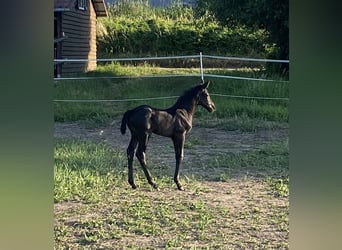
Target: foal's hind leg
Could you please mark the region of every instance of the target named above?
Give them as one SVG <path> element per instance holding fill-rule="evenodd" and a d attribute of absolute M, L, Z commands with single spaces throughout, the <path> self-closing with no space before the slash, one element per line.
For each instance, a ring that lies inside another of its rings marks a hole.
<path fill-rule="evenodd" d="M 146 149 L 149 139 L 150 135 L 147 133 L 145 133 L 139 136 L 139 141 L 138 148 L 136 154 L 137 157 L 141 165 L 145 175 L 147 179 L 149 184 L 153 186 L 152 187 L 158 190 L 158 189 L 157 185 L 153 182 L 151 175 L 147 167 L 146 162 Z"/>
<path fill-rule="evenodd" d="M 136 186 L 134 182 L 133 171 L 133 160 L 136 147 L 137 147 L 138 141 L 136 137 L 132 135 L 129 145 L 127 149 L 128 168 L 128 181 L 130 185 L 131 185 L 133 189 L 136 189 Z"/>

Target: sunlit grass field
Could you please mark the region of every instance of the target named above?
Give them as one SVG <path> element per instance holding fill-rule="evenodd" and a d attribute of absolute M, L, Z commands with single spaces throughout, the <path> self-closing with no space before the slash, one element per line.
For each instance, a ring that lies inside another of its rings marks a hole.
<path fill-rule="evenodd" d="M 289 225 L 289 144 L 288 139 L 268 143 L 260 149 L 216 155 L 213 153 L 205 164 L 198 165 L 196 161 L 188 161 L 187 165 L 193 172 L 180 175 L 186 191 L 177 191 L 170 172 L 174 166 L 168 166 L 148 155 L 148 159 L 155 180 L 161 191 L 157 192 L 150 187 L 136 161 L 134 175 L 138 189 L 133 191 L 127 182 L 127 162 L 125 150 L 114 147 L 104 142 L 96 142 L 82 138 L 55 139 L 54 165 L 55 239 L 55 249 L 288 249 Z M 99 66 L 97 71 L 79 75 L 85 77 L 116 77 L 79 80 L 55 81 L 55 100 L 112 100 L 104 102 L 54 102 L 55 122 L 76 122 L 90 128 L 107 127 L 113 120 L 119 120 L 126 110 L 141 104 L 146 104 L 161 108 L 169 107 L 176 101 L 175 97 L 159 100 L 130 101 L 126 99 L 178 96 L 184 91 L 200 82 L 200 76 L 182 77 L 165 77 L 143 78 L 144 75 L 199 74 L 198 69 L 162 68 L 153 65 L 121 66 L 117 64 L 110 64 L 103 66 Z M 263 82 L 205 77 L 212 82 L 209 89 L 218 110 L 211 114 L 199 107 L 194 118 L 194 126 L 219 129 L 227 132 L 252 133 L 261 130 L 273 130 L 287 128 L 289 119 L 289 102 L 282 100 L 245 99 L 217 96 L 213 94 L 267 97 L 289 97 L 289 83 L 279 82 Z M 236 70 L 228 69 L 210 69 L 206 73 L 253 77 L 269 77 L 278 80 L 284 80 L 274 76 L 265 76 L 262 72 L 249 69 Z M 185 144 L 186 150 L 194 150 L 197 144 L 206 143 L 200 138 L 190 138 Z M 173 149 L 171 143 L 159 152 L 168 152 Z"/>
<path fill-rule="evenodd" d="M 288 220 L 288 204 L 287 199 L 289 195 L 288 162 L 288 141 L 269 145 L 262 150 L 214 158 L 207 168 L 215 168 L 221 173 L 212 185 L 220 185 L 222 190 L 215 190 L 208 184 L 204 184 L 205 173 L 193 175 L 182 178 L 187 190 L 183 192 L 177 191 L 171 177 L 167 175 L 167 170 L 160 166 L 153 166 L 153 172 L 157 183 L 161 189 L 160 193 L 155 191 L 147 183 L 141 171 L 136 171 L 135 178 L 139 189 L 133 192 L 127 182 L 126 158 L 124 152 L 112 148 L 107 145 L 77 140 L 57 140 L 55 150 L 55 191 L 54 196 L 56 213 L 55 218 L 55 249 L 70 249 L 74 248 L 91 249 L 173 249 L 177 248 L 194 249 L 267 248 L 287 248 L 289 227 Z M 235 177 L 247 171 L 249 175 L 241 179 Z M 244 204 L 241 211 L 241 205 L 233 206 L 235 202 Z M 247 194 L 239 193 L 242 186 Z"/>
<path fill-rule="evenodd" d="M 89 72 L 86 76 L 90 77 L 103 76 L 116 77 L 120 76 L 123 78 L 100 78 L 81 80 L 71 80 L 55 81 L 55 100 L 108 100 L 104 102 L 55 102 L 55 121 L 72 121 L 87 120 L 93 123 L 102 125 L 111 121 L 112 117 L 121 116 L 126 110 L 142 104 L 146 104 L 160 108 L 167 108 L 175 102 L 177 98 L 172 98 L 153 100 L 132 101 L 128 99 L 137 99 L 179 96 L 187 89 L 197 84 L 201 81 L 198 69 L 192 68 L 184 69 L 180 68 L 174 69 L 163 68 L 149 65 L 135 66 L 121 66 L 116 63 L 100 66 L 96 72 Z M 221 124 L 227 123 L 234 124 L 236 120 L 246 121 L 246 124 L 252 124 L 251 130 L 257 128 L 257 124 L 266 124 L 265 121 L 272 122 L 288 122 L 289 118 L 288 100 L 273 100 L 251 99 L 218 96 L 214 94 L 237 96 L 276 98 L 289 98 L 289 83 L 279 82 L 267 82 L 207 77 L 204 80 L 211 80 L 209 90 L 218 110 L 214 114 L 210 114 L 210 119 L 219 119 Z M 217 69 L 209 69 L 204 73 L 210 73 L 250 77 L 265 77 L 262 73 L 245 68 L 245 70 Z M 196 116 L 208 120 L 208 113 L 199 107 Z M 198 74 L 198 76 L 170 77 L 161 77 L 170 74 Z M 238 129 L 241 123 L 228 127 L 230 129 Z M 154 75 L 160 77 L 143 78 L 147 75 Z M 136 76 L 131 78 L 126 76 Z M 280 79 L 273 76 L 276 80 Z"/>

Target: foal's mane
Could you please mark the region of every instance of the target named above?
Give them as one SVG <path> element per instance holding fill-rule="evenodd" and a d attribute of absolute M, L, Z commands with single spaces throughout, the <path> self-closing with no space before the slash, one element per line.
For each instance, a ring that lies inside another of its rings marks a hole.
<path fill-rule="evenodd" d="M 179 104 L 183 104 L 185 102 L 189 100 L 193 100 L 191 99 L 200 91 L 202 87 L 201 85 L 197 85 L 197 86 L 191 88 L 185 91 L 177 100 L 175 105 Z"/>

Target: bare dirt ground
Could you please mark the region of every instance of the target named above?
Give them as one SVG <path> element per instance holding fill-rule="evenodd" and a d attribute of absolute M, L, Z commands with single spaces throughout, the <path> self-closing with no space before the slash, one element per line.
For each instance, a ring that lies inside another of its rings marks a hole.
<path fill-rule="evenodd" d="M 187 140 L 195 138 L 201 142 L 198 146 L 199 151 L 206 151 L 214 150 L 218 152 L 227 153 L 231 152 L 236 153 L 248 150 L 255 150 L 270 142 L 284 139 L 288 137 L 288 128 L 277 129 L 273 130 L 263 130 L 256 132 L 226 131 L 213 128 L 193 127 L 188 136 Z M 125 135 L 121 134 L 119 130 L 120 126 L 120 121 L 118 120 L 113 122 L 111 126 L 101 128 L 91 129 L 78 123 L 55 123 L 54 130 L 54 136 L 58 138 L 74 138 L 91 140 L 96 141 L 103 141 L 120 148 L 126 149 L 130 138 L 129 129 Z M 169 138 L 161 137 L 157 135 L 153 135 L 149 143 L 148 150 L 162 145 L 169 144 L 172 146 L 172 142 Z"/>
<path fill-rule="evenodd" d="M 204 178 L 202 185 L 208 191 L 201 194 L 201 199 L 205 200 L 213 206 L 224 207 L 233 215 L 239 214 L 240 211 L 250 211 L 251 219 L 257 205 L 261 210 L 256 212 L 262 214 L 258 222 L 259 231 L 256 235 L 250 236 L 260 240 L 269 247 L 286 249 L 288 246 L 279 244 L 288 241 L 288 233 L 275 228 L 275 224 L 268 221 L 273 220 L 277 220 L 277 214 L 281 214 L 281 211 L 288 210 L 289 202 L 288 197 L 281 197 L 270 199 L 264 196 L 269 196 L 268 191 L 264 183 L 254 179 L 233 178 L 226 182 L 214 181 Z M 271 142 L 280 141 L 288 138 L 289 134 L 288 128 L 285 125 L 284 128 L 272 130 L 266 130 L 255 132 L 226 131 L 214 128 L 193 127 L 187 138 L 187 143 L 185 149 L 185 154 L 184 163 L 181 170 L 181 175 L 190 174 L 197 170 L 202 171 L 200 167 L 211 161 L 213 156 L 256 150 Z M 130 136 L 129 129 L 124 136 L 119 132 L 120 121 L 118 120 L 113 122 L 112 126 L 100 128 L 91 129 L 77 123 L 55 123 L 55 130 L 54 134 L 55 138 L 74 138 L 108 143 L 114 147 L 125 150 L 129 142 Z M 168 165 L 170 170 L 170 178 L 172 178 L 175 163 L 173 147 L 171 139 L 153 135 L 149 143 L 147 150 L 147 161 Z M 228 223 L 236 231 L 237 226 L 242 231 L 251 226 L 252 222 L 244 217 L 231 217 L 227 216 Z M 62 203 L 60 204 L 55 204 L 55 214 L 61 213 L 72 208 L 67 205 L 72 203 Z M 185 199 L 190 200 L 198 198 L 186 192 L 178 192 L 177 194 Z M 150 192 L 151 199 L 155 195 L 159 197 L 170 192 L 170 189 L 163 189 L 158 193 Z M 141 246 L 151 244 L 148 242 L 140 242 Z M 150 168 L 153 176 L 153 167 Z M 252 242 L 247 246 L 253 246 Z"/>
<path fill-rule="evenodd" d="M 186 139 L 186 143 L 184 151 L 185 156 L 183 166 L 184 171 L 193 164 L 204 164 L 211 160 L 213 155 L 217 156 L 229 153 L 237 153 L 259 149 L 270 142 L 281 141 L 289 136 L 288 128 L 284 128 L 272 130 L 263 130 L 256 132 L 227 131 L 214 128 L 193 127 Z M 122 135 L 119 130 L 120 126 L 120 120 L 112 122 L 111 126 L 93 129 L 88 128 L 78 123 L 55 123 L 54 131 L 54 136 L 58 138 L 74 138 L 94 141 L 99 142 L 101 141 L 109 144 L 116 148 L 126 149 L 129 143 L 130 137 L 130 133 L 128 129 L 125 135 Z M 173 147 L 172 141 L 168 138 L 163 137 L 153 134 L 147 148 L 147 160 L 153 160 L 166 165 L 174 166 L 175 162 Z"/>

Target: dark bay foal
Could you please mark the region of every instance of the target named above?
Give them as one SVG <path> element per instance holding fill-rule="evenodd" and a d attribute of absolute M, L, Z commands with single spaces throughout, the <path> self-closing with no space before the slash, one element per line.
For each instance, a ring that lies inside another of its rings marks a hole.
<path fill-rule="evenodd" d="M 134 190 L 136 187 L 133 176 L 133 159 L 135 154 L 142 167 L 149 184 L 151 184 L 155 189 L 159 189 L 153 181 L 146 164 L 146 157 L 145 152 L 150 137 L 152 133 L 171 138 L 173 142 L 175 151 L 176 165 L 174 176 L 174 180 L 179 190 L 184 190 L 179 180 L 179 173 L 180 165 L 184 155 L 183 151 L 184 149 L 185 136 L 192 129 L 192 119 L 197 106 L 201 105 L 210 112 L 215 111 L 215 105 L 211 99 L 207 89 L 210 82 L 207 81 L 192 88 L 186 91 L 183 95 L 179 97 L 175 104 L 171 107 L 167 109 L 159 109 L 144 105 L 137 107 L 124 113 L 121 124 L 121 133 L 125 134 L 127 125 L 131 133 L 130 143 L 127 149 L 128 167 L 128 181 Z"/>

